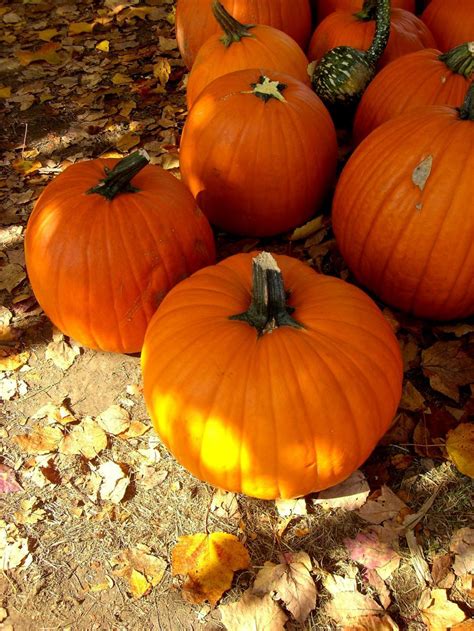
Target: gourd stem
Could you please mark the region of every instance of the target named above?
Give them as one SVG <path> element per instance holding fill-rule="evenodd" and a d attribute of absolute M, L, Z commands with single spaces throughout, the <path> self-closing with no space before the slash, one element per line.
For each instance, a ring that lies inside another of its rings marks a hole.
<path fill-rule="evenodd" d="M 387 45 L 390 33 L 391 4 L 390 0 L 378 0 L 376 12 L 376 22 L 374 38 L 366 54 L 369 63 L 375 66 L 375 65 L 383 53 Z"/>
<path fill-rule="evenodd" d="M 445 53 L 439 55 L 438 59 L 446 64 L 447 67 L 453 72 L 461 75 L 468 79 L 474 71 L 474 42 L 469 42 L 459 45 Z"/>
<path fill-rule="evenodd" d="M 131 180 L 149 163 L 150 159 L 146 151 L 141 149 L 125 157 L 118 162 L 111 170 L 106 167 L 104 169 L 106 177 L 85 193 L 90 194 L 99 194 L 112 201 L 118 194 L 128 192 L 137 192 L 139 189 L 131 185 Z"/>
<path fill-rule="evenodd" d="M 286 304 L 287 298 L 281 272 L 273 256 L 267 252 L 261 252 L 252 261 L 252 298 L 248 310 L 240 314 L 230 316 L 231 320 L 244 321 L 255 328 L 259 336 L 272 331 L 281 326 L 290 326 L 294 328 L 303 328 L 303 326 L 291 317 L 292 308 Z"/>
<path fill-rule="evenodd" d="M 474 121 L 474 83 L 471 83 L 466 95 L 464 102 L 460 109 L 460 118 L 464 120 Z"/>
<path fill-rule="evenodd" d="M 243 37 L 254 37 L 249 31 L 255 25 L 247 24 L 243 24 L 237 21 L 225 8 L 219 0 L 214 0 L 211 7 L 215 18 L 224 32 L 224 34 L 220 41 L 224 44 L 225 47 L 229 47 L 232 43 L 240 41 Z"/>
<path fill-rule="evenodd" d="M 370 21 L 375 19 L 376 15 L 377 4 L 377 0 L 364 0 L 362 9 L 354 14 L 355 18 L 361 21 Z"/>

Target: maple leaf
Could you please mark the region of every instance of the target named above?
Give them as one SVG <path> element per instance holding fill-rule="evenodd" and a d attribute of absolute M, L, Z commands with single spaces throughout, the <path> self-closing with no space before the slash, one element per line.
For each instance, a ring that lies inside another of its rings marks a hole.
<path fill-rule="evenodd" d="M 459 386 L 474 383 L 474 359 L 463 350 L 463 344 L 462 340 L 455 340 L 457 341 L 437 342 L 422 353 L 423 372 L 429 378 L 431 387 L 441 393 L 456 401 L 459 401 Z"/>
<path fill-rule="evenodd" d="M 0 463 L 0 493 L 8 494 L 9 493 L 15 493 L 23 490 L 22 488 L 16 480 L 15 471 L 6 465 Z"/>
<path fill-rule="evenodd" d="M 284 555 L 280 564 L 275 564 L 271 562 L 265 562 L 264 566 L 257 575 L 253 588 L 254 593 L 258 595 L 270 594 L 274 593 L 276 599 L 282 600 L 287 608 L 299 623 L 303 623 L 316 605 L 317 592 L 315 584 L 310 573 L 312 566 L 310 558 L 306 552 L 302 551 L 294 553 L 289 553 Z"/>
<path fill-rule="evenodd" d="M 48 426 L 44 427 L 40 426 L 35 428 L 28 434 L 13 436 L 13 441 L 17 443 L 20 448 L 30 454 L 44 454 L 56 451 L 63 437 L 62 431 L 58 428 Z"/>
<path fill-rule="evenodd" d="M 446 439 L 446 448 L 449 456 L 459 471 L 465 475 L 474 478 L 474 424 L 470 423 L 461 423 L 454 429 L 448 432 Z"/>
<path fill-rule="evenodd" d="M 218 609 L 221 613 L 222 621 L 227 631 L 284 631 L 284 625 L 288 618 L 275 601 L 268 595 L 261 597 L 256 596 L 251 590 L 246 590 L 239 601 L 226 605 L 220 605 Z"/>
<path fill-rule="evenodd" d="M 183 574 L 188 576 L 183 588 L 184 595 L 193 603 L 200 603 L 207 600 L 214 606 L 226 590 L 230 588 L 234 572 L 249 567 L 250 559 L 247 550 L 236 536 L 223 532 L 216 532 L 209 534 L 201 533 L 179 537 L 178 541 L 172 552 L 172 575 Z"/>
<path fill-rule="evenodd" d="M 456 624 L 464 621 L 466 617 L 464 613 L 458 605 L 448 600 L 446 590 L 437 588 L 431 591 L 428 595 L 423 594 L 419 604 L 421 615 L 429 630 L 434 631 L 438 631 L 451 628 Z"/>
<path fill-rule="evenodd" d="M 150 592 L 152 587 L 156 586 L 162 579 L 167 566 L 166 562 L 161 558 L 150 554 L 150 549 L 143 545 L 139 545 L 134 548 L 122 550 L 119 554 L 112 559 L 112 565 L 117 567 L 114 569 L 113 574 L 124 578 L 128 581 L 130 592 L 134 598 L 139 598 Z"/>
<path fill-rule="evenodd" d="M 370 488 L 364 475 L 360 470 L 356 470 L 349 478 L 337 485 L 320 492 L 317 499 L 312 502 L 315 506 L 319 506 L 325 510 L 329 510 L 337 508 L 344 510 L 351 511 L 361 507 L 365 503 L 370 492 Z"/>
<path fill-rule="evenodd" d="M 369 569 L 375 569 L 382 579 L 386 579 L 398 568 L 400 561 L 400 556 L 386 542 L 381 542 L 375 533 L 367 533 L 361 532 L 353 539 L 344 539 L 344 543 L 351 559 L 359 563 Z"/>

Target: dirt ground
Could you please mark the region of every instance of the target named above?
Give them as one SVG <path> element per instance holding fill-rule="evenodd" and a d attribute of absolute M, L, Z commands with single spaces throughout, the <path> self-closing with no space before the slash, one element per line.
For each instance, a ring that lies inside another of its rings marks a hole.
<path fill-rule="evenodd" d="M 170 0 L 84 2 L 28 0 L 6 3 L 0 9 L 2 48 L 0 70 L 1 140 L 5 150 L 0 167 L 0 192 L 3 200 L 0 221 L 0 358 L 3 362 L 0 377 L 0 463 L 13 472 L 21 490 L 0 494 L 0 520 L 13 525 L 11 536 L 26 546 L 22 561 L 0 573 L 0 629 L 17 631 L 60 630 L 104 630 L 217 631 L 224 628 L 218 609 L 187 602 L 182 595 L 183 577 L 171 576 L 171 553 L 179 535 L 220 530 L 238 535 L 250 552 L 251 568 L 238 573 L 220 603 L 236 602 L 267 560 L 277 563 L 282 552 L 303 550 L 309 554 L 319 594 L 317 606 L 303 625 L 289 620 L 286 629 L 306 630 L 342 628 L 324 612 L 330 595 L 321 584 L 324 575 L 354 573 L 362 593 L 375 595 L 356 562 L 349 559 L 345 542 L 368 526 L 355 510 L 323 509 L 312 496 L 306 499 L 304 512 L 285 518 L 273 502 L 238 496 L 230 506 L 210 509 L 215 489 L 193 478 L 170 455 L 153 433 L 141 394 L 140 357 L 92 351 L 57 333 L 36 303 L 26 277 L 23 250 L 24 227 L 34 202 L 46 184 L 69 163 L 144 146 L 153 160 L 177 175 L 179 135 L 185 118 L 185 71 L 174 41 L 173 12 L 175 3 Z M 384 309 L 400 340 L 405 363 L 406 389 L 395 427 L 362 468 L 372 494 L 387 484 L 415 513 L 432 496 L 433 501 L 416 530 L 417 540 L 429 574 L 435 559 L 449 555 L 452 533 L 472 525 L 472 481 L 448 461 L 444 443 L 448 430 L 473 419 L 474 403 L 472 387 L 474 335 L 474 321 L 434 326 Z M 95 418 L 115 404 L 124 412 L 136 433 L 107 434 L 105 447 L 95 456 L 28 449 L 16 438 L 55 423 L 67 434 L 87 417 Z M 327 217 L 317 231 L 301 241 L 289 242 L 288 235 L 268 242 L 217 235 L 219 257 L 255 247 L 294 254 L 323 272 L 349 278 L 335 245 Z M 418 604 L 424 590 L 437 585 L 435 579 L 421 579 L 406 539 L 397 543 L 400 565 L 386 580 L 391 602 L 386 609 L 399 628 L 420 631 L 426 628 Z M 126 578 L 118 569 L 117 554 L 137 547 L 163 560 L 164 576 L 141 598 L 132 598 Z M 442 363 L 446 384 L 431 387 L 425 352 L 438 343 L 446 344 L 464 357 L 461 369 Z M 119 501 L 102 498 L 93 479 L 102 464 L 118 463 L 129 481 L 125 494 Z M 473 598 L 456 581 L 449 589 L 449 598 L 469 617 Z M 67 420 L 57 421 L 60 405 Z M 40 50 L 36 61 L 30 52 Z"/>

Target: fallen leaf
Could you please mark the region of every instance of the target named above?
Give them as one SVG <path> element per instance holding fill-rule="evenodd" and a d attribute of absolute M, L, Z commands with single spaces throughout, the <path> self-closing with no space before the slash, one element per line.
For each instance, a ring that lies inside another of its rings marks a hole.
<path fill-rule="evenodd" d="M 11 468 L 4 464 L 0 464 L 0 493 L 6 494 L 19 492 L 23 490 L 22 488 L 16 480 L 16 475 L 14 469 Z"/>
<path fill-rule="evenodd" d="M 90 33 L 94 30 L 95 23 L 77 22 L 79 23 L 70 23 L 68 27 L 68 35 L 74 35 L 86 33 Z"/>
<path fill-rule="evenodd" d="M 16 55 L 19 60 L 21 65 L 26 66 L 33 62 L 40 61 L 45 61 L 56 66 L 62 62 L 61 56 L 56 52 L 60 45 L 59 43 L 50 42 L 45 44 L 35 51 L 16 51 Z"/>
<path fill-rule="evenodd" d="M 454 573 L 458 576 L 461 577 L 467 574 L 474 574 L 474 529 L 466 527 L 458 530 L 453 534 L 450 545 L 450 551 L 456 554 L 453 566 Z"/>
<path fill-rule="evenodd" d="M 17 388 L 18 384 L 16 380 L 14 379 L 4 377 L 0 377 L 0 400 L 4 401 L 8 401 L 12 399 L 17 393 Z"/>
<path fill-rule="evenodd" d="M 446 439 L 446 448 L 449 456 L 459 471 L 470 478 L 474 478 L 474 424 L 470 423 L 461 423 L 454 429 L 448 432 Z"/>
<path fill-rule="evenodd" d="M 116 73 L 112 76 L 111 80 L 114 85 L 123 85 L 128 84 L 133 82 L 133 80 L 130 76 L 122 74 L 123 73 Z"/>
<path fill-rule="evenodd" d="M 113 572 L 114 575 L 122 577 L 128 581 L 130 592 L 134 598 L 139 598 L 150 592 L 153 587 L 159 584 L 162 579 L 167 566 L 166 561 L 159 557 L 150 554 L 150 550 L 145 546 L 137 546 L 137 547 L 123 550 L 116 556 L 112 560 L 112 565 L 117 567 Z"/>
<path fill-rule="evenodd" d="M 62 370 L 67 370 L 74 362 L 76 358 L 80 353 L 79 349 L 76 345 L 70 346 L 63 338 L 54 340 L 48 344 L 45 353 L 45 359 L 51 359 L 56 366 Z"/>
<path fill-rule="evenodd" d="M 402 397 L 400 403 L 400 408 L 406 410 L 411 411 L 415 411 L 422 410 L 424 406 L 425 397 L 416 388 L 409 380 L 405 381 L 402 393 Z"/>
<path fill-rule="evenodd" d="M 419 604 L 422 617 L 429 630 L 438 631 L 449 629 L 456 624 L 464 621 L 466 617 L 464 613 L 458 605 L 448 600 L 446 590 L 437 588 L 431 591 L 429 597 L 427 606 L 422 606 L 424 603 Z"/>
<path fill-rule="evenodd" d="M 130 478 L 126 474 L 120 465 L 112 461 L 106 461 L 99 466 L 97 471 L 103 480 L 100 487 L 99 492 L 101 499 L 110 501 L 113 503 L 118 504 L 123 498 L 130 482 Z"/>
<path fill-rule="evenodd" d="M 315 608 L 317 595 L 316 586 L 310 573 L 312 565 L 309 555 L 303 551 L 293 553 L 289 553 L 282 556 L 282 563 L 276 564 L 269 562 L 265 562 L 264 566 L 259 572 L 256 577 L 253 588 L 254 593 L 261 596 L 265 594 L 275 595 L 273 597 L 284 602 L 285 606 L 299 623 L 303 624 L 311 611 Z"/>
<path fill-rule="evenodd" d="M 30 498 L 21 500 L 20 505 L 20 510 L 15 512 L 14 515 L 16 522 L 20 524 L 24 524 L 33 525 L 46 518 L 46 512 L 43 508 L 38 508 L 38 498 L 34 496 Z"/>
<path fill-rule="evenodd" d="M 306 502 L 304 498 L 300 498 L 298 499 L 279 499 L 275 500 L 275 505 L 278 513 L 280 517 L 287 518 L 285 517 L 302 516 L 307 515 L 307 511 Z"/>
<path fill-rule="evenodd" d="M 18 445 L 20 449 L 30 454 L 44 454 L 57 451 L 63 436 L 62 432 L 58 427 L 44 426 L 35 426 L 32 431 L 28 434 L 14 436 L 13 441 Z"/>
<path fill-rule="evenodd" d="M 391 603 L 391 597 L 390 592 L 386 585 L 384 581 L 375 569 L 369 569 L 364 572 L 364 577 L 367 581 L 370 586 L 376 591 L 380 601 L 384 609 L 388 609 Z"/>
<path fill-rule="evenodd" d="M 71 412 L 63 401 L 59 406 L 51 402 L 49 402 L 34 413 L 31 419 L 41 419 L 46 418 L 49 423 L 52 424 L 56 423 L 62 425 L 66 425 L 75 421 L 75 419 Z"/>
<path fill-rule="evenodd" d="M 370 630 L 377 631 L 397 631 L 398 627 L 383 609 L 375 600 L 368 596 L 356 591 L 341 591 L 334 595 L 332 600 L 326 605 L 325 610 L 326 614 L 338 623 L 348 629 L 360 631 Z"/>
<path fill-rule="evenodd" d="M 31 354 L 27 351 L 20 353 L 13 353 L 2 356 L 2 354 L 0 351 L 0 372 L 5 371 L 11 371 L 16 370 L 21 367 L 25 365 L 28 361 Z"/>
<path fill-rule="evenodd" d="M 11 86 L 0 86 L 0 98 L 8 99 L 11 95 Z"/>
<path fill-rule="evenodd" d="M 127 133 L 122 136 L 116 141 L 116 145 L 117 149 L 124 152 L 128 152 L 132 148 L 139 144 L 140 140 L 140 136 L 132 133 Z"/>
<path fill-rule="evenodd" d="M 26 273 L 22 266 L 18 264 L 14 263 L 9 263 L 4 266 L 0 268 L 0 290 L 5 289 L 10 293 L 16 287 L 26 278 Z"/>
<path fill-rule="evenodd" d="M 349 554 L 350 559 L 359 563 L 367 568 L 376 570 L 380 577 L 385 581 L 398 568 L 401 560 L 397 552 L 386 543 L 380 541 L 375 533 L 367 533 L 361 532 L 353 539 L 344 539 L 344 544 Z"/>
<path fill-rule="evenodd" d="M 18 528 L 13 524 L 8 524 L 4 521 L 0 519 L 0 570 L 9 570 L 21 566 L 24 568 L 28 567 L 32 561 L 32 557 L 29 551 L 29 543 L 27 538 L 21 537 Z"/>
<path fill-rule="evenodd" d="M 422 362 L 424 374 L 429 378 L 431 387 L 435 390 L 444 394 L 455 401 L 459 401 L 459 387 L 468 384 L 474 383 L 474 358 L 465 352 L 462 340 L 455 340 L 457 341 L 437 342 L 422 353 Z"/>
<path fill-rule="evenodd" d="M 90 417 L 85 417 L 79 425 L 74 426 L 71 432 L 65 435 L 59 447 L 60 453 L 71 455 L 77 455 L 81 454 L 88 459 L 94 459 L 107 445 L 107 436 L 103 429 Z"/>
<path fill-rule="evenodd" d="M 445 554 L 437 557 L 433 560 L 431 571 L 431 575 L 435 586 L 440 588 L 449 589 L 454 584 L 454 574 L 450 571 L 451 569 L 453 559 L 451 554 Z M 449 584 L 445 584 L 447 580 Z"/>
<path fill-rule="evenodd" d="M 166 38 L 162 36 L 159 36 L 159 38 L 158 47 L 161 52 L 167 52 L 172 51 L 177 49 L 177 43 L 176 39 L 172 38 Z"/>
<path fill-rule="evenodd" d="M 130 427 L 130 416 L 129 412 L 117 404 L 113 404 L 103 412 L 96 417 L 97 422 L 108 434 L 117 435 L 123 433 Z"/>
<path fill-rule="evenodd" d="M 188 576 L 183 588 L 184 595 L 193 603 L 199 603 L 208 600 L 213 607 L 226 590 L 230 588 L 234 572 L 249 567 L 250 559 L 247 551 L 241 542 L 233 535 L 222 532 L 215 532 L 209 535 L 202 533 L 179 537 L 177 543 L 172 552 L 172 575 L 183 574 Z"/>
<path fill-rule="evenodd" d="M 301 226 L 295 229 L 292 234 L 289 238 L 290 241 L 293 241 L 305 239 L 322 229 L 324 224 L 324 219 L 322 215 L 320 215 Z"/>
<path fill-rule="evenodd" d="M 109 52 L 109 46 L 110 42 L 107 40 L 102 40 L 102 41 L 98 43 L 95 47 L 97 49 L 103 52 Z"/>
<path fill-rule="evenodd" d="M 284 626 L 288 618 L 275 601 L 268 595 L 261 597 L 256 596 L 251 590 L 246 590 L 239 601 L 226 605 L 220 605 L 218 608 L 220 612 L 223 623 L 227 631 L 284 631 Z"/>
<path fill-rule="evenodd" d="M 139 437 L 141 436 L 150 430 L 150 426 L 145 424 L 140 421 L 136 420 L 132 420 L 129 426 L 126 431 L 118 435 L 119 438 L 124 439 L 129 439 Z"/>
<path fill-rule="evenodd" d="M 373 524 L 380 524 L 387 520 L 395 518 L 402 509 L 406 508 L 406 504 L 394 493 L 385 485 L 383 485 L 380 490 L 380 495 L 374 500 L 370 499 L 366 503 L 357 513 L 363 520 Z"/>
<path fill-rule="evenodd" d="M 335 486 L 320 492 L 317 499 L 312 501 L 313 505 L 319 506 L 325 510 L 331 510 L 337 508 L 348 511 L 356 510 L 364 505 L 370 492 L 370 488 L 364 475 L 360 470 L 356 470 L 348 479 Z"/>
<path fill-rule="evenodd" d="M 153 73 L 154 77 L 158 79 L 160 83 L 163 87 L 167 84 L 169 77 L 171 73 L 171 66 L 169 62 L 166 58 L 159 58 L 157 62 L 153 66 Z"/>
<path fill-rule="evenodd" d="M 38 32 L 37 34 L 39 38 L 40 39 L 44 41 L 48 42 L 60 33 L 59 32 L 58 30 L 54 28 L 50 28 L 52 29 L 46 29 Z"/>
<path fill-rule="evenodd" d="M 323 578 L 323 583 L 324 587 L 328 590 L 330 594 L 335 595 L 341 592 L 353 592 L 357 591 L 357 584 L 355 578 L 352 576 L 342 576 L 335 574 L 326 573 Z"/>
<path fill-rule="evenodd" d="M 236 494 L 219 489 L 214 492 L 211 503 L 210 510 L 217 517 L 231 521 L 240 521 L 241 515 Z"/>
<path fill-rule="evenodd" d="M 401 444 L 411 442 L 410 440 L 415 426 L 415 421 L 408 415 L 404 413 L 400 413 L 395 417 L 394 421 L 386 434 L 382 438 L 380 442 L 381 445 Z"/>
<path fill-rule="evenodd" d="M 15 160 L 12 164 L 13 168 L 18 172 L 24 175 L 28 175 L 35 172 L 41 168 L 42 168 L 42 163 L 39 161 L 28 160 L 19 158 L 21 159 Z"/>

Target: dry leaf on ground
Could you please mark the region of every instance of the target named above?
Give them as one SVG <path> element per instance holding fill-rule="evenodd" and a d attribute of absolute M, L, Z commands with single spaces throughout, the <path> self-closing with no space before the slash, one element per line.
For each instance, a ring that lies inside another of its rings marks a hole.
<path fill-rule="evenodd" d="M 130 425 L 130 413 L 119 405 L 116 404 L 112 405 L 96 417 L 97 422 L 108 434 L 117 435 L 127 431 Z"/>
<path fill-rule="evenodd" d="M 0 464 L 0 494 L 16 493 L 23 490 L 19 483 L 17 482 L 16 477 L 15 471 L 11 468 L 4 464 Z"/>
<path fill-rule="evenodd" d="M 0 570 L 9 570 L 20 566 L 24 568 L 28 567 L 32 561 L 32 557 L 29 551 L 28 542 L 27 538 L 21 537 L 19 530 L 14 524 L 9 524 L 0 519 Z"/>
<path fill-rule="evenodd" d="M 264 566 L 257 575 L 253 588 L 254 593 L 258 595 L 273 594 L 275 599 L 282 600 L 287 608 L 301 625 L 307 618 L 310 612 L 315 608 L 317 595 L 316 586 L 311 575 L 312 564 L 309 555 L 303 551 L 285 554 L 282 558 L 282 563 L 276 564 L 269 562 L 265 562 Z"/>
<path fill-rule="evenodd" d="M 234 572 L 249 567 L 250 559 L 247 550 L 236 536 L 222 532 L 216 532 L 209 535 L 202 533 L 179 537 L 178 541 L 172 552 L 172 567 L 173 575 L 182 574 L 187 576 L 183 589 L 184 594 L 192 603 L 199 603 L 208 600 L 213 607 L 226 590 L 230 588 Z"/>
<path fill-rule="evenodd" d="M 120 465 L 112 461 L 106 461 L 99 466 L 97 471 L 102 478 L 102 482 L 99 490 L 100 498 L 103 500 L 107 500 L 117 504 L 122 500 L 130 483 L 130 479 L 126 474 Z"/>
<path fill-rule="evenodd" d="M 14 516 L 16 523 L 32 525 L 46 518 L 46 510 L 37 507 L 38 503 L 38 499 L 35 495 L 30 498 L 24 499 L 20 502 L 20 510 L 15 512 Z"/>
<path fill-rule="evenodd" d="M 242 516 L 240 512 L 236 494 L 218 489 L 216 489 L 212 498 L 210 510 L 215 516 L 226 520 L 239 522 Z"/>
<path fill-rule="evenodd" d="M 221 614 L 222 621 L 227 631 L 284 631 L 284 625 L 288 618 L 275 601 L 268 595 L 261 597 L 254 595 L 251 590 L 246 590 L 239 601 L 226 605 L 222 605 L 218 608 Z"/>
<path fill-rule="evenodd" d="M 468 384 L 474 383 L 474 358 L 465 352 L 462 340 L 442 342 L 441 341 L 436 343 L 422 353 L 423 372 L 429 378 L 431 387 L 435 390 L 444 394 L 455 401 L 459 401 L 459 387 Z"/>
<path fill-rule="evenodd" d="M 65 436 L 61 443 L 59 451 L 64 454 L 73 455 L 77 455 L 81 454 L 88 459 L 94 459 L 107 445 L 107 438 L 103 429 L 97 424 L 95 420 L 90 417 L 85 417 L 79 425 L 74 426 L 71 432 Z"/>
<path fill-rule="evenodd" d="M 451 540 L 450 547 L 450 551 L 456 554 L 453 566 L 453 570 L 457 576 L 463 576 L 467 574 L 474 574 L 474 529 L 466 527 L 460 529 L 455 532 Z"/>
<path fill-rule="evenodd" d="M 79 347 L 75 345 L 71 346 L 64 339 L 64 335 L 55 333 L 53 336 L 53 341 L 48 344 L 45 353 L 45 359 L 51 359 L 55 365 L 62 370 L 67 370 L 74 362 L 76 358 L 80 353 Z"/>
<path fill-rule="evenodd" d="M 456 624 L 464 621 L 466 617 L 464 613 L 458 605 L 448 600 L 446 590 L 438 588 L 425 592 L 420 600 L 419 606 L 422 618 L 430 631 L 440 631 L 450 629 Z"/>
<path fill-rule="evenodd" d="M 391 594 L 384 581 L 377 572 L 377 571 L 373 569 L 369 569 L 364 572 L 364 577 L 367 581 L 370 586 L 376 591 L 379 599 L 384 609 L 388 609 L 391 603 Z"/>
<path fill-rule="evenodd" d="M 288 517 L 299 516 L 303 516 L 307 514 L 306 502 L 304 498 L 297 499 L 279 499 L 275 500 L 275 505 L 279 516 L 284 518 Z"/>
<path fill-rule="evenodd" d="M 1 351 L 0 353 L 0 371 L 13 371 L 25 365 L 28 361 L 31 354 L 27 351 L 19 353 L 15 352 L 8 353 L 7 351 L 4 355 Z"/>
<path fill-rule="evenodd" d="M 474 478 L 474 424 L 470 423 L 462 423 L 448 433 L 446 439 L 446 448 L 450 458 L 453 462 L 458 470 L 465 475 Z"/>
<path fill-rule="evenodd" d="M 434 558 L 431 570 L 431 574 L 434 585 L 441 588 L 448 589 L 453 585 L 455 577 L 451 570 L 453 559 L 451 554 L 444 554 Z"/>
<path fill-rule="evenodd" d="M 114 569 L 113 574 L 125 578 L 128 582 L 130 592 L 134 598 L 140 598 L 146 594 L 161 581 L 167 566 L 166 561 L 159 557 L 150 554 L 150 550 L 145 546 L 138 546 L 134 548 L 122 550 L 119 554 L 114 557 L 111 562 L 114 567 L 119 566 Z"/>
<path fill-rule="evenodd" d="M 329 510 L 337 508 L 348 511 L 356 510 L 364 505 L 370 492 L 370 488 L 364 475 L 360 470 L 357 470 L 346 480 L 335 486 L 320 492 L 317 499 L 312 502 L 315 506 L 319 506 L 325 510 Z"/>
<path fill-rule="evenodd" d="M 367 568 L 376 570 L 380 577 L 385 580 L 398 568 L 401 560 L 397 552 L 390 546 L 386 543 L 379 540 L 378 536 L 374 533 L 367 533 L 361 532 L 353 539 L 344 539 L 344 543 L 349 554 L 350 559 L 355 561 Z"/>
<path fill-rule="evenodd" d="M 47 426 L 37 426 L 28 434 L 14 436 L 12 440 L 20 447 L 20 449 L 30 454 L 45 454 L 57 451 L 63 436 L 61 429 L 57 427 Z"/>
<path fill-rule="evenodd" d="M 380 494 L 375 500 L 369 499 L 366 503 L 357 513 L 363 520 L 373 524 L 380 524 L 384 521 L 394 519 L 402 509 L 406 509 L 405 503 L 385 485 L 383 485 L 380 490 Z"/>
<path fill-rule="evenodd" d="M 386 613 L 381 606 L 376 603 L 372 598 L 359 592 L 346 592 L 342 591 L 334 595 L 332 600 L 325 606 L 325 612 L 337 623 L 348 629 L 360 631 L 370 630 L 377 631 L 394 631 L 399 628 L 392 619 Z"/>

